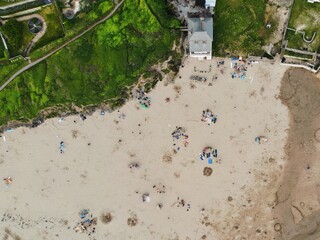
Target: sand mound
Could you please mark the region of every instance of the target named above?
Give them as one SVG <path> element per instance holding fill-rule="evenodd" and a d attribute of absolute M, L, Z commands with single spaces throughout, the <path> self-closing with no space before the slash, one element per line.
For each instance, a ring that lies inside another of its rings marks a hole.
<path fill-rule="evenodd" d="M 100 217 L 101 222 L 105 224 L 107 224 L 111 222 L 112 221 L 112 217 L 111 213 L 107 212 L 108 213 L 103 213 Z"/>

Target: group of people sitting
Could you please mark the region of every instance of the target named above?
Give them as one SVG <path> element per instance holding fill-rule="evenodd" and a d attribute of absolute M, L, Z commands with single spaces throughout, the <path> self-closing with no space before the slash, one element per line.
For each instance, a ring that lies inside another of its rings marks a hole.
<path fill-rule="evenodd" d="M 138 99 L 141 106 L 145 108 L 149 108 L 151 104 L 151 98 L 147 96 L 146 95 L 143 89 L 137 88 L 132 91 L 132 96 L 137 99 Z"/>
<path fill-rule="evenodd" d="M 201 121 L 205 122 L 209 125 L 211 125 L 213 123 L 215 124 L 217 121 L 217 115 L 213 114 L 211 110 L 207 109 L 205 110 L 204 110 L 202 114 L 202 118 Z"/>
<path fill-rule="evenodd" d="M 206 159 L 208 160 L 208 164 L 212 164 L 213 162 L 213 157 L 216 158 L 218 157 L 218 150 L 208 146 L 204 148 L 202 152 L 199 156 L 199 159 L 202 160 Z"/>
<path fill-rule="evenodd" d="M 184 139 L 183 144 L 186 148 L 187 147 L 189 143 L 188 138 L 189 138 L 187 134 L 185 134 L 186 130 L 184 128 L 176 126 L 176 128 L 174 132 L 172 132 L 172 135 L 173 139 L 177 139 L 177 140 L 181 138 L 179 137 L 183 137 Z"/>

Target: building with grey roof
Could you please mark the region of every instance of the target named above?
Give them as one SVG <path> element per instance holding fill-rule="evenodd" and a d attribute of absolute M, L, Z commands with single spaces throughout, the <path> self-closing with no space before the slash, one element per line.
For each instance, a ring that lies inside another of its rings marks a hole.
<path fill-rule="evenodd" d="M 205 12 L 203 13 L 188 13 L 188 46 L 189 52 L 191 57 L 196 57 L 200 60 L 205 59 L 211 60 L 212 56 L 212 52 L 213 30 L 213 22 L 212 15 Z"/>

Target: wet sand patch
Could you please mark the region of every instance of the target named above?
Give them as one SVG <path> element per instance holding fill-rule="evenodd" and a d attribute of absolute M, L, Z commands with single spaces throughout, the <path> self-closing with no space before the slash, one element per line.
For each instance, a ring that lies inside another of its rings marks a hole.
<path fill-rule="evenodd" d="M 319 186 L 320 180 L 319 174 L 316 173 L 320 171 L 319 157 L 320 149 L 318 145 L 320 121 L 320 80 L 313 74 L 305 70 L 299 69 L 289 69 L 285 74 L 282 80 L 281 93 L 281 99 L 283 104 L 287 106 L 290 114 L 290 129 L 288 133 L 288 138 L 285 150 L 287 161 L 284 167 L 283 174 L 280 186 L 277 192 L 277 204 L 275 207 L 275 215 L 278 222 L 276 224 L 276 230 L 282 233 L 278 239 L 299 240 L 320 239 L 320 190 Z"/>

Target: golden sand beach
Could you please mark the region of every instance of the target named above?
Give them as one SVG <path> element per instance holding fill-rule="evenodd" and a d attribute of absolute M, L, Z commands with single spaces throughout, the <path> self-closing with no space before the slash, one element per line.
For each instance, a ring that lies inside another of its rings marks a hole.
<path fill-rule="evenodd" d="M 246 79 L 232 78 L 231 59 L 216 59 L 205 61 L 187 58 L 174 81 L 162 80 L 148 95 L 151 99 L 150 108 L 142 108 L 137 99 L 132 99 L 116 111 L 102 115 L 97 111 L 83 121 L 77 116 L 48 119 L 39 127 L 31 129 L 23 127 L 4 132 L 0 140 L 0 174 L 3 179 L 11 177 L 12 182 L 3 181 L 0 190 L 0 239 L 146 239 L 192 239 L 242 240 L 275 239 L 281 235 L 274 228 L 276 221 L 273 210 L 285 162 L 285 148 L 289 126 L 289 111 L 279 98 L 281 80 L 287 68 L 276 63 L 261 62 L 246 65 Z M 210 165 L 207 158 L 199 159 L 199 155 L 207 145 L 217 150 L 217 157 L 210 157 L 214 161 Z M 208 124 L 200 119 L 207 108 L 217 117 L 216 123 Z M 176 139 L 172 135 L 177 126 L 183 128 L 184 133 Z M 259 145 L 255 140 L 256 136 L 264 136 L 269 140 Z M 206 77 L 206 82 L 191 80 L 191 76 Z M 217 67 L 218 61 L 225 61 L 224 65 Z"/>

